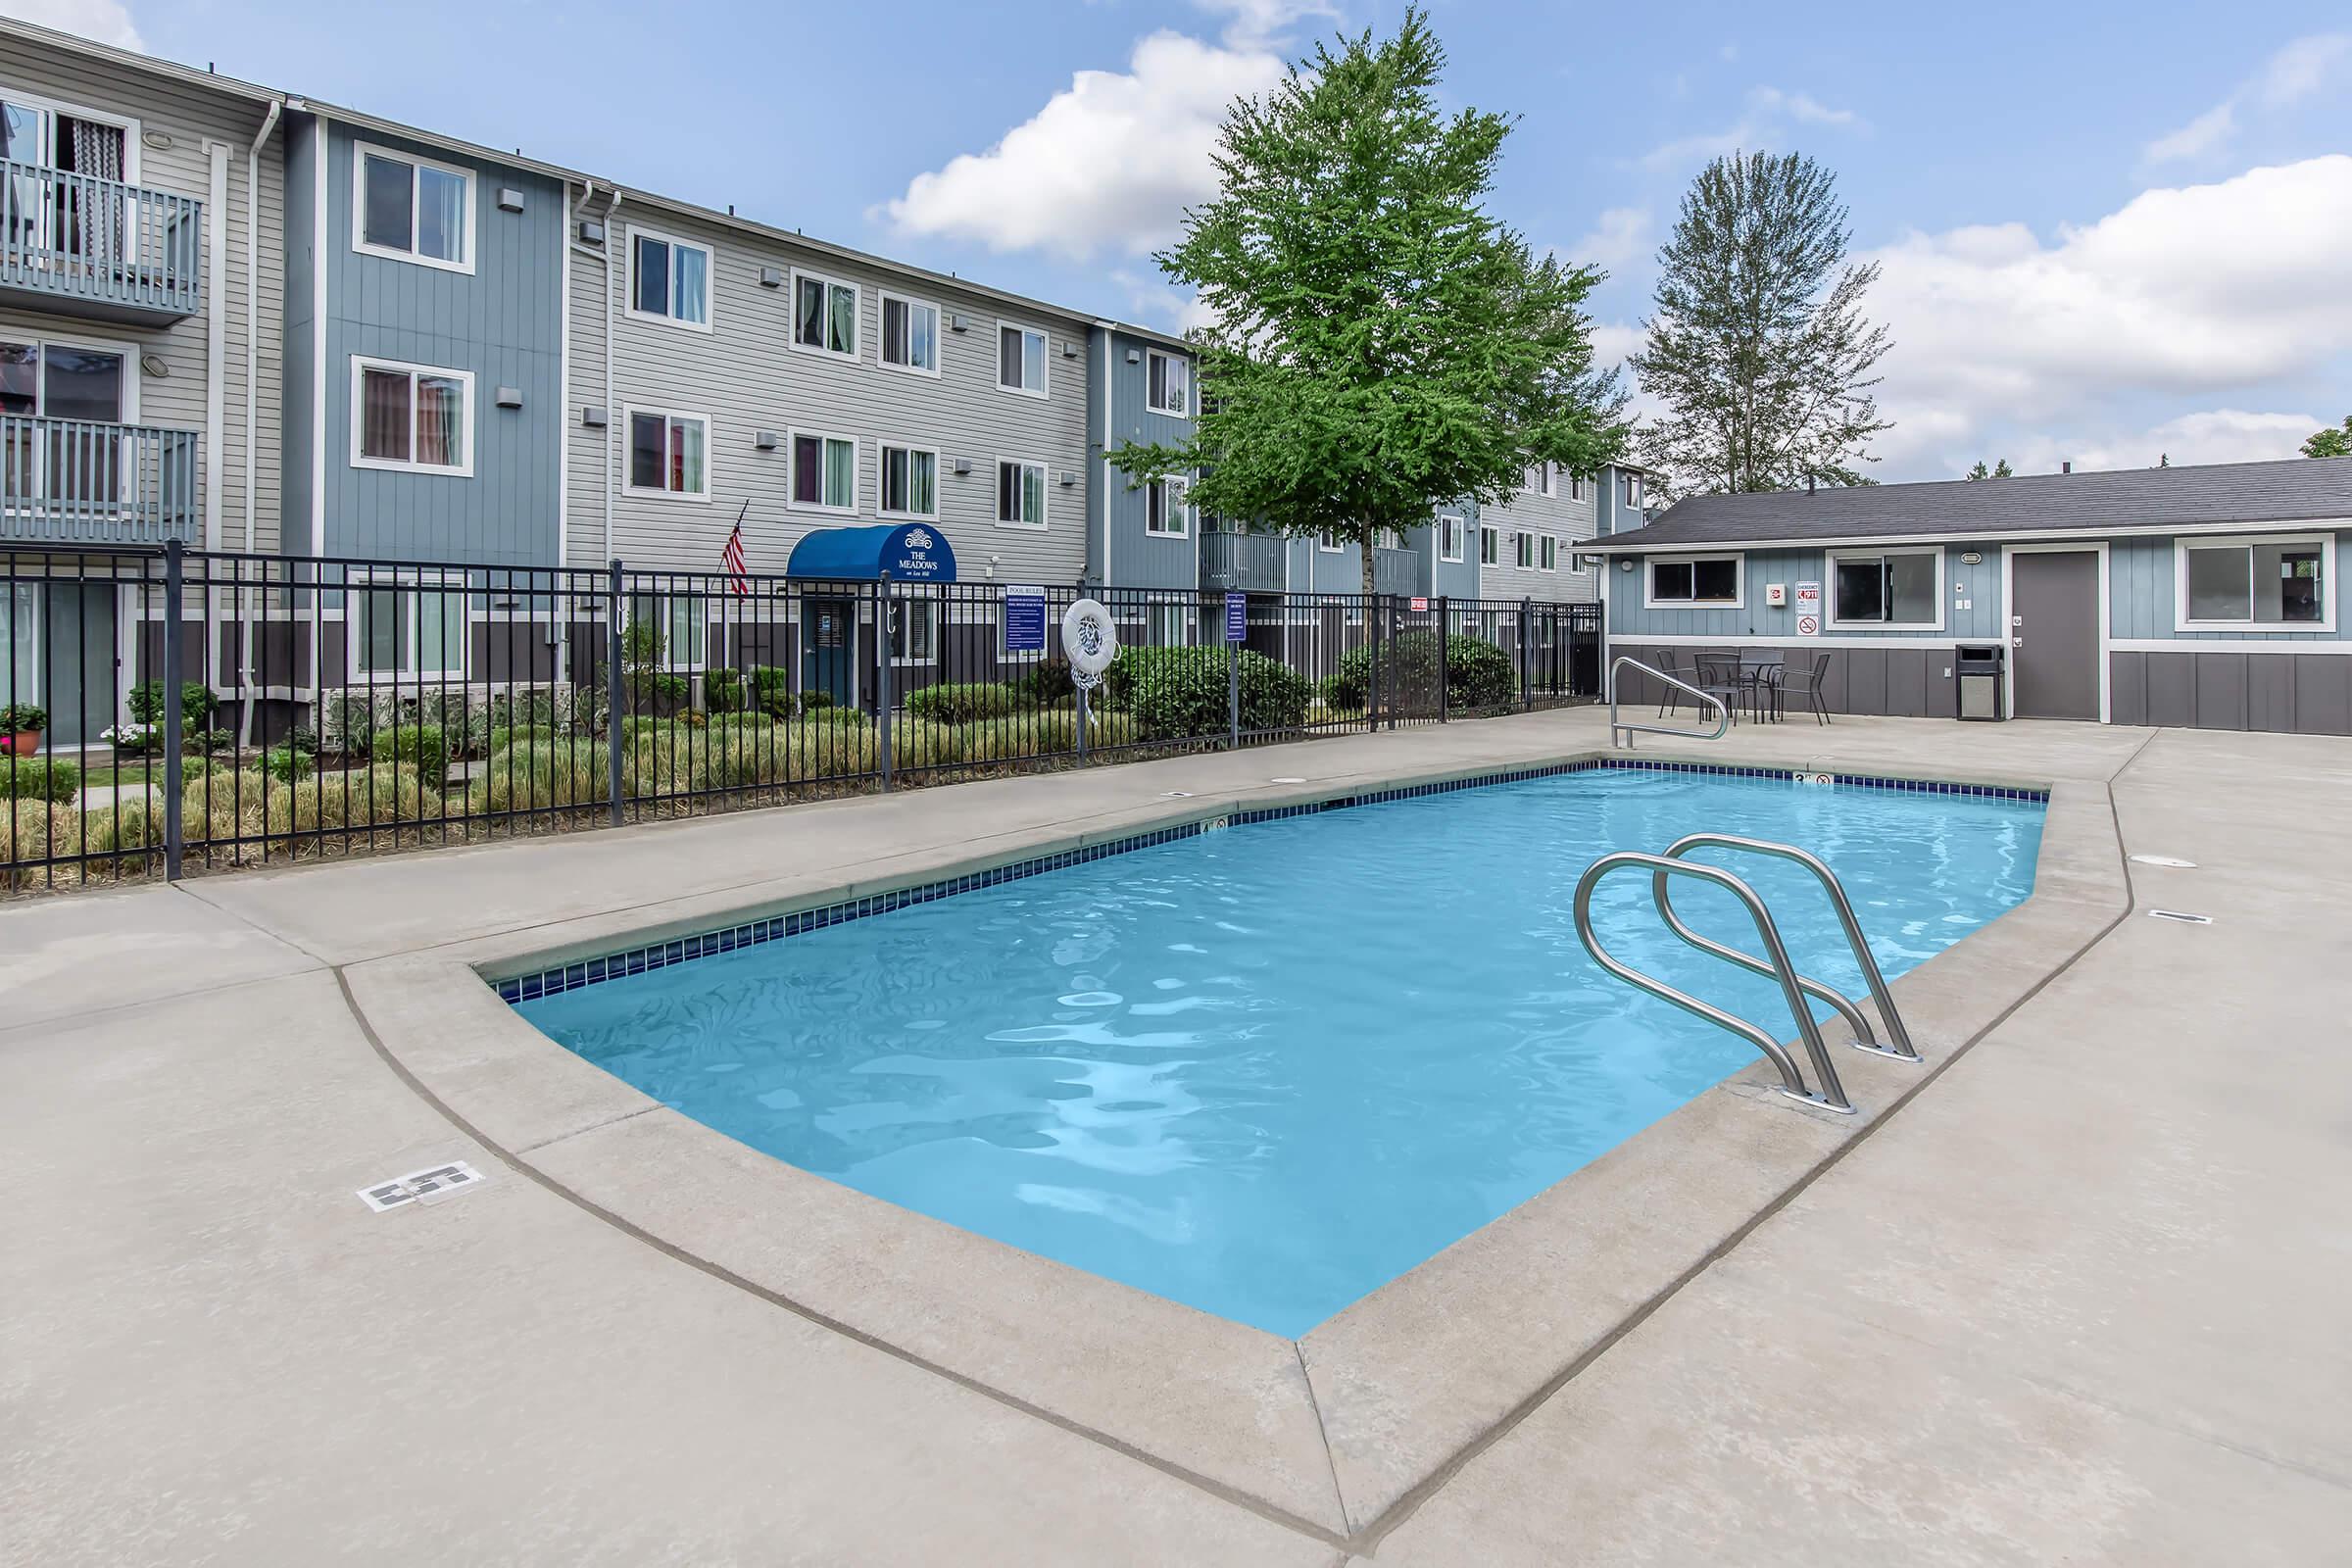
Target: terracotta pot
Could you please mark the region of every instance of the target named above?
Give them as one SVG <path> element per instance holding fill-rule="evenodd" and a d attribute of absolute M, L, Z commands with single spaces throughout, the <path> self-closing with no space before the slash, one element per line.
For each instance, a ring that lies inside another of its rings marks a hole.
<path fill-rule="evenodd" d="M 38 751 L 42 731 L 20 731 L 6 737 L 7 750 L 17 757 L 33 757 Z"/>

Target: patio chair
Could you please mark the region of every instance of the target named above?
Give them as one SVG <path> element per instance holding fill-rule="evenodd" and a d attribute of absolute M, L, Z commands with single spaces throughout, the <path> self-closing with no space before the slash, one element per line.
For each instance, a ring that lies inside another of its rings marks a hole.
<path fill-rule="evenodd" d="M 1701 653 L 1694 657 L 1691 684 L 1723 703 L 1736 723 L 1743 698 L 1744 684 L 1741 675 L 1741 662 L 1739 654 Z"/>
<path fill-rule="evenodd" d="M 1760 721 L 1767 717 L 1777 722 L 1782 716 L 1782 688 L 1786 664 L 1785 654 L 1779 648 L 1741 649 L 1741 675 L 1750 710 Z"/>
<path fill-rule="evenodd" d="M 1798 666 L 1786 669 L 1782 685 L 1783 694 L 1803 698 L 1821 726 L 1831 722 L 1823 696 L 1833 654 L 1823 652 L 1815 656 L 1809 667 Z"/>
<path fill-rule="evenodd" d="M 1674 679 L 1688 682 L 1692 679 L 1691 669 L 1685 661 L 1671 654 L 1660 654 L 1656 666 L 1661 673 Z M 1669 716 L 1677 710 L 1682 691 L 1672 684 L 1661 683 L 1661 694 L 1657 717 Z"/>

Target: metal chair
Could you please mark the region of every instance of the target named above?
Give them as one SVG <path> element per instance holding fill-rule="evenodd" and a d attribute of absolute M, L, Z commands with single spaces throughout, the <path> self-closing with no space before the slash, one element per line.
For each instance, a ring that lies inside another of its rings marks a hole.
<path fill-rule="evenodd" d="M 1741 675 L 1741 662 L 1738 654 L 1700 653 L 1693 657 L 1690 683 L 1700 690 L 1722 702 L 1736 717 L 1743 699 L 1744 685 Z"/>
<path fill-rule="evenodd" d="M 1660 672 L 1676 680 L 1687 681 L 1691 680 L 1691 671 L 1687 662 L 1670 654 L 1661 654 L 1656 666 Z M 1661 684 L 1661 694 L 1657 717 L 1671 716 L 1679 708 L 1680 688 L 1670 684 Z"/>
<path fill-rule="evenodd" d="M 1777 722 L 1781 717 L 1781 697 L 1782 679 L 1785 669 L 1785 655 L 1780 649 L 1742 649 L 1740 653 L 1742 681 L 1751 710 L 1760 721 L 1769 718 Z"/>
<path fill-rule="evenodd" d="M 1800 666 L 1786 669 L 1782 685 L 1782 691 L 1804 699 L 1821 726 L 1831 722 L 1826 707 L 1824 694 L 1832 654 L 1824 652 L 1815 656 L 1809 668 Z"/>

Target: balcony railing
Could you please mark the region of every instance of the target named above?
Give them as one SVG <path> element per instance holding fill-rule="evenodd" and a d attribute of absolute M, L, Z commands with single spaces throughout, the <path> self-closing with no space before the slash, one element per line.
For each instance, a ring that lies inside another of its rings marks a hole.
<path fill-rule="evenodd" d="M 0 416 L 0 541 L 20 542 L 157 545 L 174 539 L 200 543 L 201 511 L 197 479 L 198 431 L 90 421 Z"/>
<path fill-rule="evenodd" d="M 202 309 L 201 268 L 202 203 L 196 199 L 24 163 L 0 162 L 0 293 L 12 304 L 62 311 L 86 318 L 144 324 L 165 323 L 196 314 Z"/>
<path fill-rule="evenodd" d="M 1285 568 L 1286 539 L 1271 534 L 1211 532 L 1201 535 L 1201 588 L 1213 591 L 1280 591 L 1287 587 Z"/>
<path fill-rule="evenodd" d="M 1374 563 L 1376 592 L 1425 597 L 1430 591 L 1429 565 L 1425 557 L 1414 550 L 1376 548 Z"/>

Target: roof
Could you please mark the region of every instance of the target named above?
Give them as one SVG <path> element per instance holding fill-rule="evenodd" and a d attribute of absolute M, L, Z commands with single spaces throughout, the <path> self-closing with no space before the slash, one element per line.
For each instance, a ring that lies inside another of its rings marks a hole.
<path fill-rule="evenodd" d="M 821 528 L 805 535 L 793 548 L 786 569 L 787 577 L 832 581 L 957 581 L 956 564 L 952 545 L 938 529 L 925 523 L 892 524 Z"/>
<path fill-rule="evenodd" d="M 2202 530 L 2322 524 L 2352 528 L 2352 459 L 2309 459 L 2002 478 L 1690 497 L 1669 508 L 1653 523 L 1578 546 L 1587 552 L 1634 552 L 1679 547 L 2050 534 L 2159 533 L 2193 527 Z"/>
<path fill-rule="evenodd" d="M 945 288 L 957 289 L 1026 309 L 1080 320 L 1192 353 L 1192 346 L 1180 336 L 1147 326 L 1099 318 L 1095 313 L 1037 299 L 803 234 L 794 230 L 671 198 L 579 170 L 395 122 L 355 109 L 274 89 L 11 18 L 0 18 L 0 30 L 22 34 L 47 47 L 253 102 L 257 107 L 278 102 L 289 110 L 434 147 L 459 156 L 526 171 L 560 181 L 593 186 L 608 199 L 617 189 L 628 202 L 688 216 L 764 239 L 803 246 L 836 258 L 853 260 Z"/>

